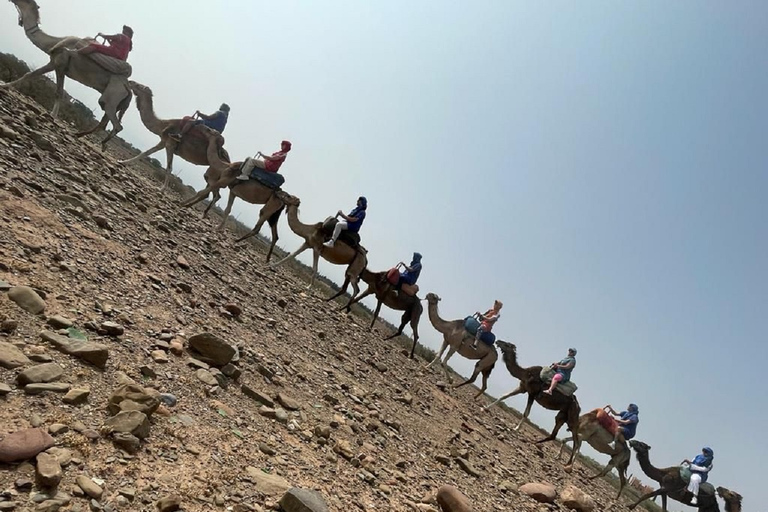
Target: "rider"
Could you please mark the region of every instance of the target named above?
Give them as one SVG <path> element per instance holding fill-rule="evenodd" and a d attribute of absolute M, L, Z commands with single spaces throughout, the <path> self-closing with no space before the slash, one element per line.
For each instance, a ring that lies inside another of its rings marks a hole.
<path fill-rule="evenodd" d="M 550 367 L 556 372 L 552 379 L 549 389 L 545 390 L 544 393 L 551 395 L 558 383 L 565 383 L 569 381 L 571 373 L 576 364 L 576 360 L 575 358 L 577 351 L 575 348 L 569 348 L 567 356 L 557 363 L 553 363 Z"/>
<path fill-rule="evenodd" d="M 367 199 L 362 196 L 357 199 L 357 206 L 346 216 L 340 209 L 335 216 L 337 219 L 340 215 L 344 220 L 339 220 L 335 226 L 331 240 L 325 243 L 324 246 L 332 249 L 342 230 L 346 230 L 353 233 L 359 232 L 366 215 L 367 203 Z"/>
<path fill-rule="evenodd" d="M 277 173 L 282 164 L 285 160 L 288 152 L 292 149 L 292 143 L 284 139 L 281 143 L 281 147 L 280 151 L 275 152 L 270 156 L 263 154 L 260 150 L 253 158 L 247 157 L 241 168 L 241 174 L 236 178 L 239 180 L 248 180 L 251 172 L 255 166 L 267 172 Z M 257 159 L 260 155 L 264 160 Z"/>
<path fill-rule="evenodd" d="M 201 113 L 199 110 L 194 113 L 201 119 L 193 120 L 188 120 L 183 126 L 179 133 L 173 133 L 169 134 L 170 138 L 178 142 L 180 142 L 186 133 L 194 126 L 202 124 L 215 131 L 219 134 L 223 133 L 227 123 L 230 108 L 226 103 L 222 103 L 218 110 L 212 114 L 208 115 Z"/>
<path fill-rule="evenodd" d="M 491 331 L 494 325 L 500 317 L 500 311 L 503 305 L 499 300 L 495 300 L 492 308 L 482 314 L 477 311 L 475 315 L 480 321 L 480 326 L 478 327 L 472 347 L 473 349 L 477 349 L 478 343 L 483 333 Z"/>
<path fill-rule="evenodd" d="M 619 425 L 614 436 L 614 446 L 618 446 L 619 442 L 623 443 L 633 438 L 636 434 L 637 425 L 639 421 L 638 415 L 639 411 L 637 404 L 630 403 L 625 411 L 618 413 L 613 409 L 611 405 L 607 405 L 603 408 L 613 415 L 615 420 Z"/>
<path fill-rule="evenodd" d="M 688 464 L 691 471 L 691 475 L 689 484 L 687 490 L 693 494 L 691 501 L 691 505 L 696 505 L 699 488 L 700 483 L 707 481 L 708 475 L 713 466 L 713 450 L 708 447 L 704 447 L 701 454 L 697 455 L 692 461 L 685 459 L 682 463 Z"/>
<path fill-rule="evenodd" d="M 102 44 L 93 42 L 82 48 L 75 52 L 82 55 L 87 55 L 93 53 L 100 53 L 126 62 L 129 53 L 132 49 L 132 43 L 133 31 L 130 26 L 124 25 L 121 34 L 107 35 L 100 33 L 96 37 L 103 37 L 108 44 Z"/>
<path fill-rule="evenodd" d="M 410 265 L 407 265 L 402 261 L 398 263 L 397 267 L 403 266 L 404 271 L 399 273 L 399 279 L 395 289 L 399 290 L 403 284 L 415 285 L 420 275 L 422 268 L 421 259 L 422 261 L 422 255 L 415 251 Z"/>

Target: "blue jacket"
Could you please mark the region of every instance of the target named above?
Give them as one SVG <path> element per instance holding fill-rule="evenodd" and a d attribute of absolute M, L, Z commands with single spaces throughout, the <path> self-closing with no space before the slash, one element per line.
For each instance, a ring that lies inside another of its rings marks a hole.
<path fill-rule="evenodd" d="M 220 110 L 215 113 L 211 119 L 207 119 L 203 120 L 203 124 L 217 131 L 222 134 L 228 120 L 228 112 Z"/>
<path fill-rule="evenodd" d="M 414 253 L 412 262 L 409 266 L 412 270 L 402 272 L 400 278 L 401 283 L 406 283 L 412 285 L 416 283 L 420 275 L 422 269 L 422 265 L 420 262 L 423 256 L 419 253 Z"/>
<path fill-rule="evenodd" d="M 712 465 L 713 459 L 713 453 L 710 448 L 709 453 L 706 455 L 702 453 L 696 456 L 692 461 L 692 465 L 694 465 L 707 468 Z M 701 481 L 706 483 L 708 476 L 708 471 L 706 472 L 691 470 L 693 474 L 694 473 L 701 475 Z"/>

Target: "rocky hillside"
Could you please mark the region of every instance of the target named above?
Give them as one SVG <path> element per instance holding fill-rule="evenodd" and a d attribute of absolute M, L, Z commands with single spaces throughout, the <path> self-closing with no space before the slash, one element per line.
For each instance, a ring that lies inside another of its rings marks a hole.
<path fill-rule="evenodd" d="M 149 164 L 121 168 L 115 160 L 128 156 L 124 148 L 101 153 L 94 141 L 76 141 L 69 126 L 54 122 L 42 109 L 15 92 L 0 92 L 0 395 L 0 510 L 144 510 L 235 511 L 272 509 L 297 510 L 435 511 L 435 493 L 442 484 L 455 485 L 478 511 L 607 509 L 616 491 L 608 481 L 586 479 L 591 470 L 579 464 L 567 475 L 556 458 L 559 445 L 533 446 L 530 441 L 541 434 L 531 426 L 513 433 L 515 417 L 501 409 L 481 413 L 482 401 L 472 402 L 473 388 L 450 392 L 438 386 L 439 375 L 422 371 L 423 361 L 409 361 L 398 344 L 381 341 L 385 328 L 368 333 L 364 319 L 340 314 L 317 293 L 306 293 L 304 279 L 289 269 L 265 270 L 263 245 L 233 246 L 234 234 L 212 232 L 216 220 L 201 220 L 199 210 L 181 209 L 177 193 L 160 194 Z M 543 481 L 534 500 L 523 485 Z"/>

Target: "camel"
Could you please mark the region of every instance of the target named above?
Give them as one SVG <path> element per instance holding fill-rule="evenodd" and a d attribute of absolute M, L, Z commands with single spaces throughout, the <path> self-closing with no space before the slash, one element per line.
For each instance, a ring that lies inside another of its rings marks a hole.
<path fill-rule="evenodd" d="M 184 119 L 159 119 L 153 109 L 153 92 L 148 86 L 129 80 L 128 85 L 131 91 L 136 95 L 137 105 L 142 122 L 147 129 L 160 137 L 160 142 L 151 148 L 131 158 L 118 162 L 122 164 L 130 164 L 165 148 L 167 160 L 166 169 L 166 177 L 160 190 L 163 191 L 168 187 L 172 173 L 172 166 L 174 154 L 195 165 L 208 165 L 205 176 L 206 182 L 217 181 L 220 177 L 220 169 L 231 161 L 228 153 L 221 147 L 219 158 L 223 163 L 216 168 L 212 168 L 208 153 L 209 137 L 214 133 L 208 127 L 198 126 L 188 132 L 180 143 L 170 137 L 171 133 L 178 132 Z M 214 199 L 205 212 L 204 217 L 212 205 L 216 203 L 220 197 L 218 190 L 214 190 Z"/>
<path fill-rule="evenodd" d="M 611 446 L 614 436 L 602 426 L 600 419 L 609 413 L 602 409 L 595 409 L 580 416 L 578 422 L 578 436 L 573 436 L 565 439 L 561 445 L 561 449 L 558 455 L 558 459 L 567 441 L 574 441 L 573 453 L 578 454 L 582 442 L 586 442 L 596 450 L 611 457 L 609 462 L 603 470 L 589 479 L 594 479 L 605 475 L 615 467 L 619 473 L 620 485 L 617 500 L 620 496 L 627 481 L 626 474 L 632 454 L 626 443 L 622 443 L 615 447 Z M 573 466 L 566 466 L 565 470 L 569 471 Z"/>
<path fill-rule="evenodd" d="M 516 359 L 517 355 L 515 345 L 502 341 L 497 342 L 502 352 L 503 359 L 511 375 L 521 381 L 518 387 L 485 407 L 486 410 L 498 403 L 512 396 L 523 393 L 528 393 L 527 405 L 522 418 L 514 430 L 518 430 L 529 416 L 533 401 L 537 402 L 546 409 L 558 411 L 554 428 L 550 435 L 535 442 L 540 443 L 555 440 L 558 432 L 564 423 L 568 425 L 568 429 L 576 439 L 579 435 L 579 420 L 580 408 L 576 395 L 566 396 L 556 389 L 551 395 L 543 392 L 549 387 L 540 377 L 542 366 L 535 366 L 524 368 L 519 366 Z M 566 467 L 571 467 L 577 450 L 573 450 Z"/>
<path fill-rule="evenodd" d="M 52 113 L 53 119 L 57 118 L 63 96 L 65 78 L 68 77 L 102 93 L 98 101 L 105 114 L 99 123 L 92 129 L 76 133 L 77 138 L 105 128 L 109 122 L 113 126 L 106 138 L 100 142 L 103 151 L 108 141 L 123 129 L 121 120 L 131 101 L 132 95 L 127 85 L 130 74 L 130 65 L 98 54 L 87 56 L 68 51 L 81 48 L 95 40 L 91 38 L 81 38 L 73 36 L 59 37 L 50 36 L 41 30 L 39 26 L 40 20 L 39 7 L 34 0 L 12 0 L 19 13 L 19 25 L 23 27 L 28 38 L 34 45 L 50 56 L 50 61 L 45 65 L 28 73 L 16 80 L 5 84 L 0 84 L 0 88 L 13 87 L 31 78 L 55 71 L 57 88 Z M 97 62 L 97 60 L 105 65 L 120 66 L 120 73 L 109 71 Z"/>
<path fill-rule="evenodd" d="M 352 305 L 373 293 L 377 299 L 377 304 L 370 326 L 371 330 L 378 317 L 382 304 L 386 304 L 390 308 L 397 311 L 404 311 L 400 325 L 396 332 L 384 340 L 389 340 L 401 335 L 406 324 L 410 322 L 413 333 L 413 342 L 409 359 L 413 359 L 419 336 L 418 331 L 418 325 L 423 308 L 417 296 L 411 296 L 394 290 L 386 280 L 386 272 L 371 272 L 364 268 L 359 277 L 369 286 L 364 292 L 356 296 L 350 297 L 349 301 L 341 308 L 350 313 Z M 350 279 L 347 275 L 341 289 L 334 295 L 327 300 L 332 301 L 346 292 Z"/>
<path fill-rule="evenodd" d="M 719 506 L 715 495 L 702 492 L 704 484 L 700 487 L 697 506 L 691 504 L 692 494 L 687 491 L 687 483 L 680 477 L 680 466 L 675 466 L 664 468 L 656 468 L 650 462 L 648 453 L 651 447 L 645 443 L 633 439 L 628 443 L 635 450 L 638 461 L 644 473 L 650 478 L 660 484 L 660 488 L 655 491 L 645 494 L 629 507 L 630 511 L 645 500 L 660 495 L 662 499 L 662 511 L 667 512 L 667 496 L 686 505 L 697 507 L 701 512 L 719 512 Z M 726 501 L 726 512 L 740 512 L 742 496 L 723 487 L 717 487 L 717 493 Z"/>
<path fill-rule="evenodd" d="M 482 342 L 478 344 L 477 349 L 472 348 L 473 337 L 467 332 L 464 326 L 464 319 L 448 321 L 440 318 L 437 305 L 441 298 L 433 293 L 429 293 L 425 296 L 428 303 L 428 314 L 430 321 L 436 330 L 443 334 L 443 343 L 440 350 L 433 360 L 424 369 L 430 369 L 439 360 L 447 381 L 452 384 L 452 378 L 447 371 L 447 361 L 457 352 L 468 360 L 478 360 L 469 379 L 452 387 L 457 388 L 474 382 L 482 372 L 482 386 L 472 399 L 476 399 L 484 393 L 487 388 L 487 381 L 493 369 L 498 358 L 498 354 L 494 346 Z M 450 349 L 444 359 L 440 358 L 450 345 Z"/>
<path fill-rule="evenodd" d="M 304 243 L 295 251 L 281 260 L 271 265 L 273 269 L 294 258 L 309 248 L 313 249 L 313 272 L 307 288 L 312 288 L 317 274 L 319 258 L 321 256 L 330 263 L 347 266 L 345 277 L 349 279 L 354 291 L 354 295 L 359 294 L 359 279 L 362 272 L 367 266 L 367 251 L 361 246 L 354 248 L 340 240 L 331 248 L 324 246 L 325 236 L 324 221 L 313 224 L 303 224 L 298 218 L 298 208 L 301 202 L 295 197 L 291 202 L 286 202 L 286 211 L 289 227 L 297 235 L 304 239 Z"/>

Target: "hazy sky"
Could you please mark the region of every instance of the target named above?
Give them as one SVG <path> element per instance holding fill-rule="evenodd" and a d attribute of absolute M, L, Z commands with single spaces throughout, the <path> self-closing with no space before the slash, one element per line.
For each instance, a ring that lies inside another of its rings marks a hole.
<path fill-rule="evenodd" d="M 43 29 L 54 35 L 89 35 L 118 32 L 124 22 L 134 27 L 133 78 L 154 88 L 157 113 L 164 118 L 214 110 L 223 100 L 233 107 L 225 135 L 230 153 L 238 160 L 259 150 L 271 153 L 285 137 L 294 145 L 285 165 L 286 190 L 302 198 L 301 219 L 312 223 L 339 209 L 351 210 L 358 195 L 365 194 L 371 203 L 362 233 L 373 271 L 385 269 L 419 250 L 424 256 L 421 289 L 438 293 L 443 317 L 458 318 L 489 307 L 497 297 L 505 303 L 496 335 L 517 345 L 522 365 L 546 364 L 563 357 L 569 345 L 579 349 L 574 377 L 583 409 L 636 402 L 641 410 L 638 437 L 652 445 L 651 459 L 658 467 L 676 464 L 709 444 L 716 453 L 711 482 L 743 493 L 746 511 L 756 511 L 768 452 L 761 434 L 768 422 L 763 365 L 768 359 L 768 264 L 766 120 L 768 1 L 525 2 L 365 1 L 133 1 L 127 2 L 40 0 Z M 39 66 L 47 59 L 25 39 L 11 3 L 0 2 L 0 48 Z M 126 116 L 125 137 L 140 148 L 152 146 L 157 138 L 144 129 L 133 106 Z M 517 385 L 500 363 L 491 377 L 491 393 L 498 395 Z M 184 180 L 200 189 L 204 169 L 177 161 Z M 97 110 L 96 94 L 69 81 L 67 89 Z M 424 316 L 421 341 L 436 349 L 441 339 Z M 280 245 L 293 250 L 301 242 L 282 220 Z M 550 429 L 555 414 L 534 406 L 533 420 Z M 257 207 L 237 205 L 235 213 L 247 223 L 255 222 Z M 455 357 L 452 364 L 466 375 L 473 364 Z M 321 272 L 339 278 L 342 270 L 322 262 Z M 525 398 L 517 396 L 508 403 L 521 410 Z M 642 473 L 633 456 L 630 473 Z"/>

